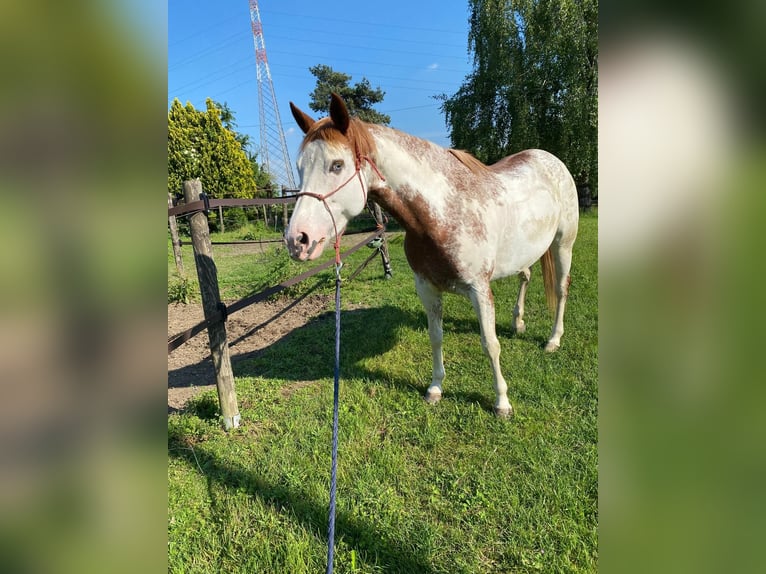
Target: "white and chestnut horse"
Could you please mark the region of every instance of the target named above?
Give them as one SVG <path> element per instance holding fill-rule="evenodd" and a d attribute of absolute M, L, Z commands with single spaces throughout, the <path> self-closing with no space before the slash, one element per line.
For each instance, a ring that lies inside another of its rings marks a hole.
<path fill-rule="evenodd" d="M 482 345 L 492 364 L 496 394 L 495 413 L 502 417 L 513 414 L 499 360 L 500 348 L 496 334 L 494 301 L 490 281 L 516 274 L 520 279 L 518 299 L 512 315 L 515 332 L 524 332 L 524 301 L 532 264 L 541 259 L 548 303 L 555 311 L 554 327 L 544 350 L 555 351 L 560 345 L 565 307 L 569 288 L 572 251 L 578 228 L 579 210 L 575 182 L 564 164 L 554 156 L 542 150 L 526 150 L 487 166 L 466 152 L 444 148 L 393 129 L 350 118 L 344 101 L 333 93 L 329 117 L 316 121 L 290 103 L 293 116 L 305 135 L 297 162 L 302 190 L 285 235 L 290 255 L 299 261 L 318 258 L 330 240 L 338 241 L 348 222 L 365 208 L 368 196 L 393 215 L 406 231 L 404 245 L 407 259 L 414 272 L 417 292 L 426 310 L 433 360 L 432 379 L 425 398 L 430 403 L 439 401 L 445 374 L 442 355 L 442 293 L 446 291 L 468 296 L 479 319 Z"/>

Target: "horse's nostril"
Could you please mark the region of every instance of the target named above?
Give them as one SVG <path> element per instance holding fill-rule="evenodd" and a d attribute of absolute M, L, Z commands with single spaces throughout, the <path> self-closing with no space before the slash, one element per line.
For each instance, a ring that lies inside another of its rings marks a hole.
<path fill-rule="evenodd" d="M 298 242 L 303 245 L 308 245 L 309 241 L 308 235 L 304 232 L 300 233 L 300 234 L 298 238 Z"/>

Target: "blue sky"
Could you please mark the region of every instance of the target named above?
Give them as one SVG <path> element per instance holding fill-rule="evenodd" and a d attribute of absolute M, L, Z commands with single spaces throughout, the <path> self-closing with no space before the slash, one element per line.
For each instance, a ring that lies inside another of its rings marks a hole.
<path fill-rule="evenodd" d="M 432 96 L 443 93 L 454 94 L 471 68 L 471 60 L 467 51 L 468 15 L 467 2 L 456 0 L 389 0 L 384 3 L 345 0 L 319 3 L 315 0 L 260 0 L 259 4 L 267 53 L 291 160 L 294 165 L 301 135 L 289 111 L 289 101 L 315 116 L 308 106 L 309 94 L 315 88 L 315 77 L 307 70 L 311 65 L 324 64 L 352 76 L 352 85 L 366 76 L 374 87 L 382 87 L 386 98 L 375 108 L 391 116 L 393 127 L 446 146 L 449 142 L 443 114 Z M 259 140 L 256 68 L 248 0 L 168 0 L 168 106 L 176 96 L 183 104 L 188 101 L 201 110 L 207 97 L 227 103 L 235 113 L 239 131 L 249 134 L 256 145 Z"/>

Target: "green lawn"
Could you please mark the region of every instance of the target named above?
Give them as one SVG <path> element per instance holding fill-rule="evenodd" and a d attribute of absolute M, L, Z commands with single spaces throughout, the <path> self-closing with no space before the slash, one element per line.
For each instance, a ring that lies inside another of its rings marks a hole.
<path fill-rule="evenodd" d="M 443 401 L 431 407 L 421 399 L 430 380 L 431 358 L 426 323 L 398 235 L 390 242 L 395 278 L 384 282 L 378 260 L 343 288 L 340 430 L 335 572 L 374 573 L 596 572 L 597 568 L 597 321 L 597 216 L 583 214 L 572 268 L 572 284 L 561 351 L 548 355 L 540 349 L 552 328 L 537 264 L 528 294 L 525 335 L 512 336 L 510 326 L 518 283 L 514 277 L 494 283 L 502 363 L 516 416 L 502 421 L 492 415 L 494 399 L 491 370 L 481 348 L 477 321 L 467 299 L 445 295 L 444 348 L 446 372 Z M 334 319 L 330 310 L 234 370 L 243 426 L 227 434 L 219 426 L 215 393 L 203 394 L 185 413 L 168 416 L 169 458 L 168 556 L 170 572 L 314 573 L 324 571 L 330 461 Z M 224 298 L 241 297 L 266 285 L 268 277 L 288 277 L 307 269 L 277 254 L 278 265 L 261 256 L 241 256 L 215 248 Z M 332 292 L 332 270 L 294 290 L 292 296 L 314 286 Z M 345 276 L 370 253 L 364 248 L 344 268 Z M 187 273 L 194 276 L 193 262 L 187 257 Z"/>

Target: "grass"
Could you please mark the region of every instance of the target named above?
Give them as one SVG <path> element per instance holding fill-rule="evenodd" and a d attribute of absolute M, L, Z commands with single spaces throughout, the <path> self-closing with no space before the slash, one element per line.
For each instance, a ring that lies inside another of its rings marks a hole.
<path fill-rule="evenodd" d="M 575 253 L 565 333 L 559 353 L 547 354 L 540 349 L 551 327 L 537 266 L 528 293 L 525 335 L 511 336 L 511 314 L 518 283 L 512 278 L 494 283 L 502 363 L 516 417 L 501 421 L 492 415 L 494 396 L 490 366 L 481 350 L 477 321 L 467 299 L 445 295 L 445 381 L 443 402 L 431 407 L 421 399 L 430 380 L 430 353 L 425 316 L 416 295 L 399 236 L 390 243 L 395 278 L 384 282 L 378 261 L 343 286 L 340 430 L 335 572 L 388 573 L 596 572 L 597 568 L 597 216 L 583 215 Z M 282 339 L 257 357 L 238 364 L 235 374 L 243 426 L 226 434 L 219 426 L 216 394 L 203 394 L 192 402 L 185 413 L 168 416 L 169 464 L 168 555 L 170 572 L 268 572 L 313 573 L 325 570 L 331 424 L 334 319 L 329 311 Z M 241 267 L 264 267 L 259 259 L 230 257 L 215 250 L 220 276 L 231 273 L 246 283 L 222 281 L 232 294 L 254 290 L 267 272 Z M 320 290 L 332 288 L 331 273 L 316 280 Z M 348 272 L 370 252 L 363 250 L 346 264 Z"/>

